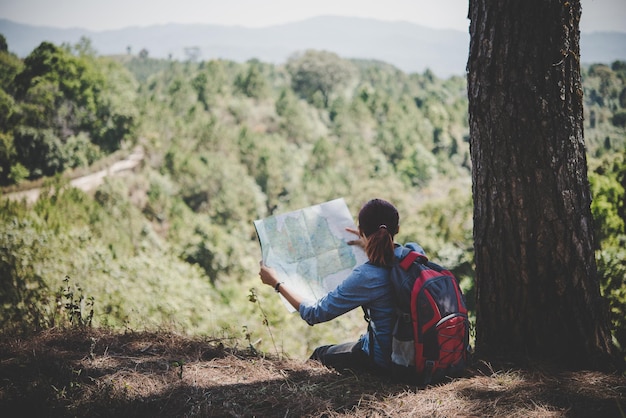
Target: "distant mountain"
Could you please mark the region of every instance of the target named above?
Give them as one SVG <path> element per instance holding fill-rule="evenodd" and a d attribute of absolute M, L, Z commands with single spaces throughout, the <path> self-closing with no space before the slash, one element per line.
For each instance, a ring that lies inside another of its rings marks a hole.
<path fill-rule="evenodd" d="M 247 28 L 235 26 L 175 24 L 128 28 L 97 32 L 78 28 L 66 29 L 26 25 L 0 18 L 0 32 L 5 36 L 10 50 L 23 58 L 44 40 L 57 44 L 66 43 L 75 44 L 83 36 L 90 38 L 93 46 L 101 55 L 136 53 L 145 48 L 151 57 L 186 60 L 194 55 L 201 60 L 220 58 L 242 62 L 252 58 L 271 63 L 284 63 L 291 54 L 308 49 L 329 50 L 345 58 L 375 59 L 389 63 L 408 73 L 421 72 L 428 68 L 441 77 L 464 74 L 468 55 L 469 32 L 434 29 L 406 22 L 389 22 L 370 19 L 329 16 L 322 16 L 298 22 L 264 28 Z M 616 60 L 626 60 L 626 32 L 595 32 L 581 34 L 581 57 L 583 63 L 610 63 Z"/>

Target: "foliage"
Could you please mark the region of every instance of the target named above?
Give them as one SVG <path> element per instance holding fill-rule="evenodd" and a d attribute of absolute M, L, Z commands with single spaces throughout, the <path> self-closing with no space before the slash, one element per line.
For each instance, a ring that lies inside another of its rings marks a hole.
<path fill-rule="evenodd" d="M 179 326 L 208 330 L 217 325 L 220 308 L 211 302 L 213 291 L 199 270 L 177 258 L 143 221 L 140 212 L 128 201 L 126 185 L 109 182 L 98 194 L 96 201 L 76 189 L 56 185 L 39 199 L 32 211 L 20 204 L 8 203 L 2 217 L 3 287 L 11 292 L 2 295 L 2 305 L 8 314 L 1 316 L 28 329 L 54 325 L 56 299 L 54 289 L 63 288 L 65 296 L 75 301 L 69 303 L 73 321 L 91 322 L 88 310 L 77 311 L 75 305 L 79 305 L 91 297 L 95 299 L 93 325 L 126 326 L 136 328 L 149 327 L 171 322 L 175 312 L 183 312 L 177 320 Z M 80 278 L 80 291 L 68 291 L 63 279 L 68 274 Z M 86 295 L 82 301 L 78 293 Z"/>
<path fill-rule="evenodd" d="M 95 302 L 94 296 L 85 297 L 80 286 L 76 284 L 70 284 L 70 277 L 66 276 L 64 280 L 64 286 L 61 290 L 63 299 L 62 303 L 67 313 L 69 323 L 78 327 L 88 327 L 92 325 L 94 311 L 93 307 Z"/>
<path fill-rule="evenodd" d="M 585 135 L 589 155 L 596 157 L 622 150 L 626 144 L 626 136 L 624 132 L 623 118 L 622 114 L 626 108 L 626 73 L 624 69 L 625 61 L 616 61 L 610 65 L 596 64 L 582 69 L 584 101 Z"/>
<path fill-rule="evenodd" d="M 49 235 L 40 233 L 34 223 L 8 215 L 16 210 L 16 205 L 8 202 L 3 202 L 2 228 L 0 230 L 0 275 L 2 282 L 0 289 L 0 324 L 3 329 L 41 329 L 51 325 L 49 319 L 40 307 L 47 304 L 50 297 L 45 275 L 41 268 L 41 261 L 46 259 L 50 252 Z"/>
<path fill-rule="evenodd" d="M 71 48 L 62 48 L 44 41 L 22 63 L 6 52 L 0 52 L 1 79 L 0 106 L 4 118 L 1 132 L 5 149 L 0 156 L 0 185 L 19 181 L 18 173 L 27 173 L 30 179 L 53 175 L 69 168 L 89 165 L 106 153 L 118 150 L 125 137 L 132 135 L 137 114 L 133 106 L 136 87 L 130 73 L 118 64 L 109 60 L 96 58 L 88 40 L 84 39 L 74 48 L 78 56 L 72 55 Z"/>
<path fill-rule="evenodd" d="M 598 252 L 597 256 L 598 268 L 600 275 L 602 293 L 607 298 L 609 306 L 614 340 L 617 346 L 621 351 L 623 357 L 626 358 L 626 252 L 624 249 L 626 242 L 626 236 L 622 236 L 622 240 L 621 247 L 608 247 Z"/>
<path fill-rule="evenodd" d="M 591 208 L 596 225 L 595 229 L 597 241 L 606 245 L 615 245 L 618 238 L 626 233 L 625 227 L 626 219 L 624 216 L 625 206 L 624 197 L 626 192 L 623 179 L 626 173 L 625 153 L 621 154 L 615 154 L 600 161 L 598 166 L 589 174 L 592 194 L 594 197 Z"/>
<path fill-rule="evenodd" d="M 0 182 L 7 184 L 89 165 L 129 141 L 141 143 L 147 156 L 140 170 L 123 178 L 110 178 L 90 195 L 72 188 L 58 177 L 47 182 L 36 205 L 3 201 L 0 229 L 2 262 L 1 280 L 11 284 L 1 289 L 3 328 L 20 324 L 29 329 L 51 326 L 55 301 L 66 275 L 77 280 L 84 296 L 82 303 L 94 297 L 92 324 L 135 329 L 155 328 L 167 324 L 190 333 L 239 333 L 243 327 L 258 350 L 284 351 L 302 357 L 318 344 L 357 338 L 364 331 L 360 313 L 354 311 L 332 323 L 310 327 L 288 314 L 271 289 L 254 290 L 255 304 L 250 303 L 243 290 L 260 286 L 257 275 L 260 253 L 252 220 L 343 196 L 354 214 L 369 197 L 380 197 L 396 203 L 402 217 L 398 242 L 418 241 L 433 259 L 451 268 L 460 280 L 469 304 L 473 308 L 473 274 L 471 190 L 468 136 L 466 81 L 460 76 L 441 81 L 430 72 L 407 74 L 383 62 L 343 59 L 326 51 L 306 51 L 290 58 L 283 66 L 252 60 L 243 64 L 222 60 L 180 62 L 130 55 L 111 58 L 97 57 L 86 39 L 72 48 L 43 43 L 23 61 L 0 50 L 0 116 L 9 128 L 0 130 Z M 585 115 L 590 161 L 615 155 L 625 141 L 624 128 L 612 122 L 620 110 L 625 73 L 619 62 L 610 67 L 597 65 L 584 70 Z M 623 311 L 622 286 L 616 279 L 622 268 L 614 262 L 625 212 L 618 200 L 625 181 L 609 165 L 591 175 L 598 239 L 603 242 L 601 273 L 616 316 Z M 83 323 L 89 309 L 81 311 Z M 41 309 L 28 311 L 30 304 Z"/>
<path fill-rule="evenodd" d="M 0 89 L 8 94 L 13 94 L 15 86 L 14 82 L 16 75 L 22 71 L 23 67 L 23 62 L 15 55 L 9 52 L 6 48 L 4 49 L 0 48 Z M 6 43 L 6 42 L 2 36 L 2 40 Z"/>
<path fill-rule="evenodd" d="M 355 75 L 355 72 L 352 65 L 349 61 L 344 60 L 334 53 L 326 51 L 307 50 L 304 54 L 297 54 L 291 57 L 287 63 L 287 69 L 292 78 L 292 84 L 293 90 L 299 94 L 309 102 L 327 108 L 332 98 L 341 93 L 341 89 L 347 86 Z"/>
<path fill-rule="evenodd" d="M 597 166 L 591 171 L 589 177 L 594 198 L 591 207 L 595 222 L 596 239 L 600 246 L 596 256 L 601 284 L 601 290 L 608 300 L 615 342 L 622 352 L 623 357 L 626 358 L 626 250 L 626 191 L 626 151 L 608 156 L 597 162 Z"/>
<path fill-rule="evenodd" d="M 267 97 L 269 93 L 268 88 L 267 79 L 263 73 L 263 64 L 257 60 L 250 60 L 247 64 L 237 76 L 234 84 L 235 90 L 241 92 L 247 97 L 259 99 Z"/>
<path fill-rule="evenodd" d="M 624 128 L 626 128 L 626 110 L 620 110 L 614 114 L 611 120 L 612 124 L 617 127 Z"/>

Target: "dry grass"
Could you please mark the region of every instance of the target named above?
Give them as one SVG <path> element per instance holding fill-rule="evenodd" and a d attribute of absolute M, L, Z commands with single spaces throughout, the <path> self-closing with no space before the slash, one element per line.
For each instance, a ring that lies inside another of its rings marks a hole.
<path fill-rule="evenodd" d="M 178 417 L 192 416 L 361 417 L 624 417 L 626 409 L 626 378 L 595 372 L 577 372 L 511 369 L 497 369 L 484 362 L 469 370 L 466 377 L 425 388 L 407 386 L 369 375 L 339 374 L 315 363 L 259 355 L 248 349 L 237 349 L 232 341 L 192 338 L 169 333 L 116 333 L 106 330 L 51 330 L 26 339 L 3 338 L 0 344 L 0 409 L 2 417 L 53 416 L 155 416 Z"/>

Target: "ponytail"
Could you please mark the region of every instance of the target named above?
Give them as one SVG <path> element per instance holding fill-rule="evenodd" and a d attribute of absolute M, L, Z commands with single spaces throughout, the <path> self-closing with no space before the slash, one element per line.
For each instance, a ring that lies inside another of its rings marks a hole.
<path fill-rule="evenodd" d="M 367 238 L 367 242 L 365 250 L 371 263 L 382 266 L 389 266 L 393 263 L 394 247 L 393 238 L 385 225 L 381 225 L 377 231 L 372 234 Z"/>

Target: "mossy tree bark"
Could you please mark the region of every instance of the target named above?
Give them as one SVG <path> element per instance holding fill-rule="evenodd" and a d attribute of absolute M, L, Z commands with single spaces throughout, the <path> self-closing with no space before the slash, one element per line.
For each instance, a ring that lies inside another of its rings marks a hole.
<path fill-rule="evenodd" d="M 468 84 L 471 156 L 473 166 L 474 240 L 476 262 L 477 318 L 476 348 L 480 356 L 492 357 L 526 358 L 559 363 L 568 367 L 603 369 L 614 367 L 607 303 L 601 297 L 596 267 L 583 129 L 583 111 L 579 53 L 581 1 L 533 0 L 499 2 L 486 0 L 470 0 L 470 51 L 468 63 Z"/>

